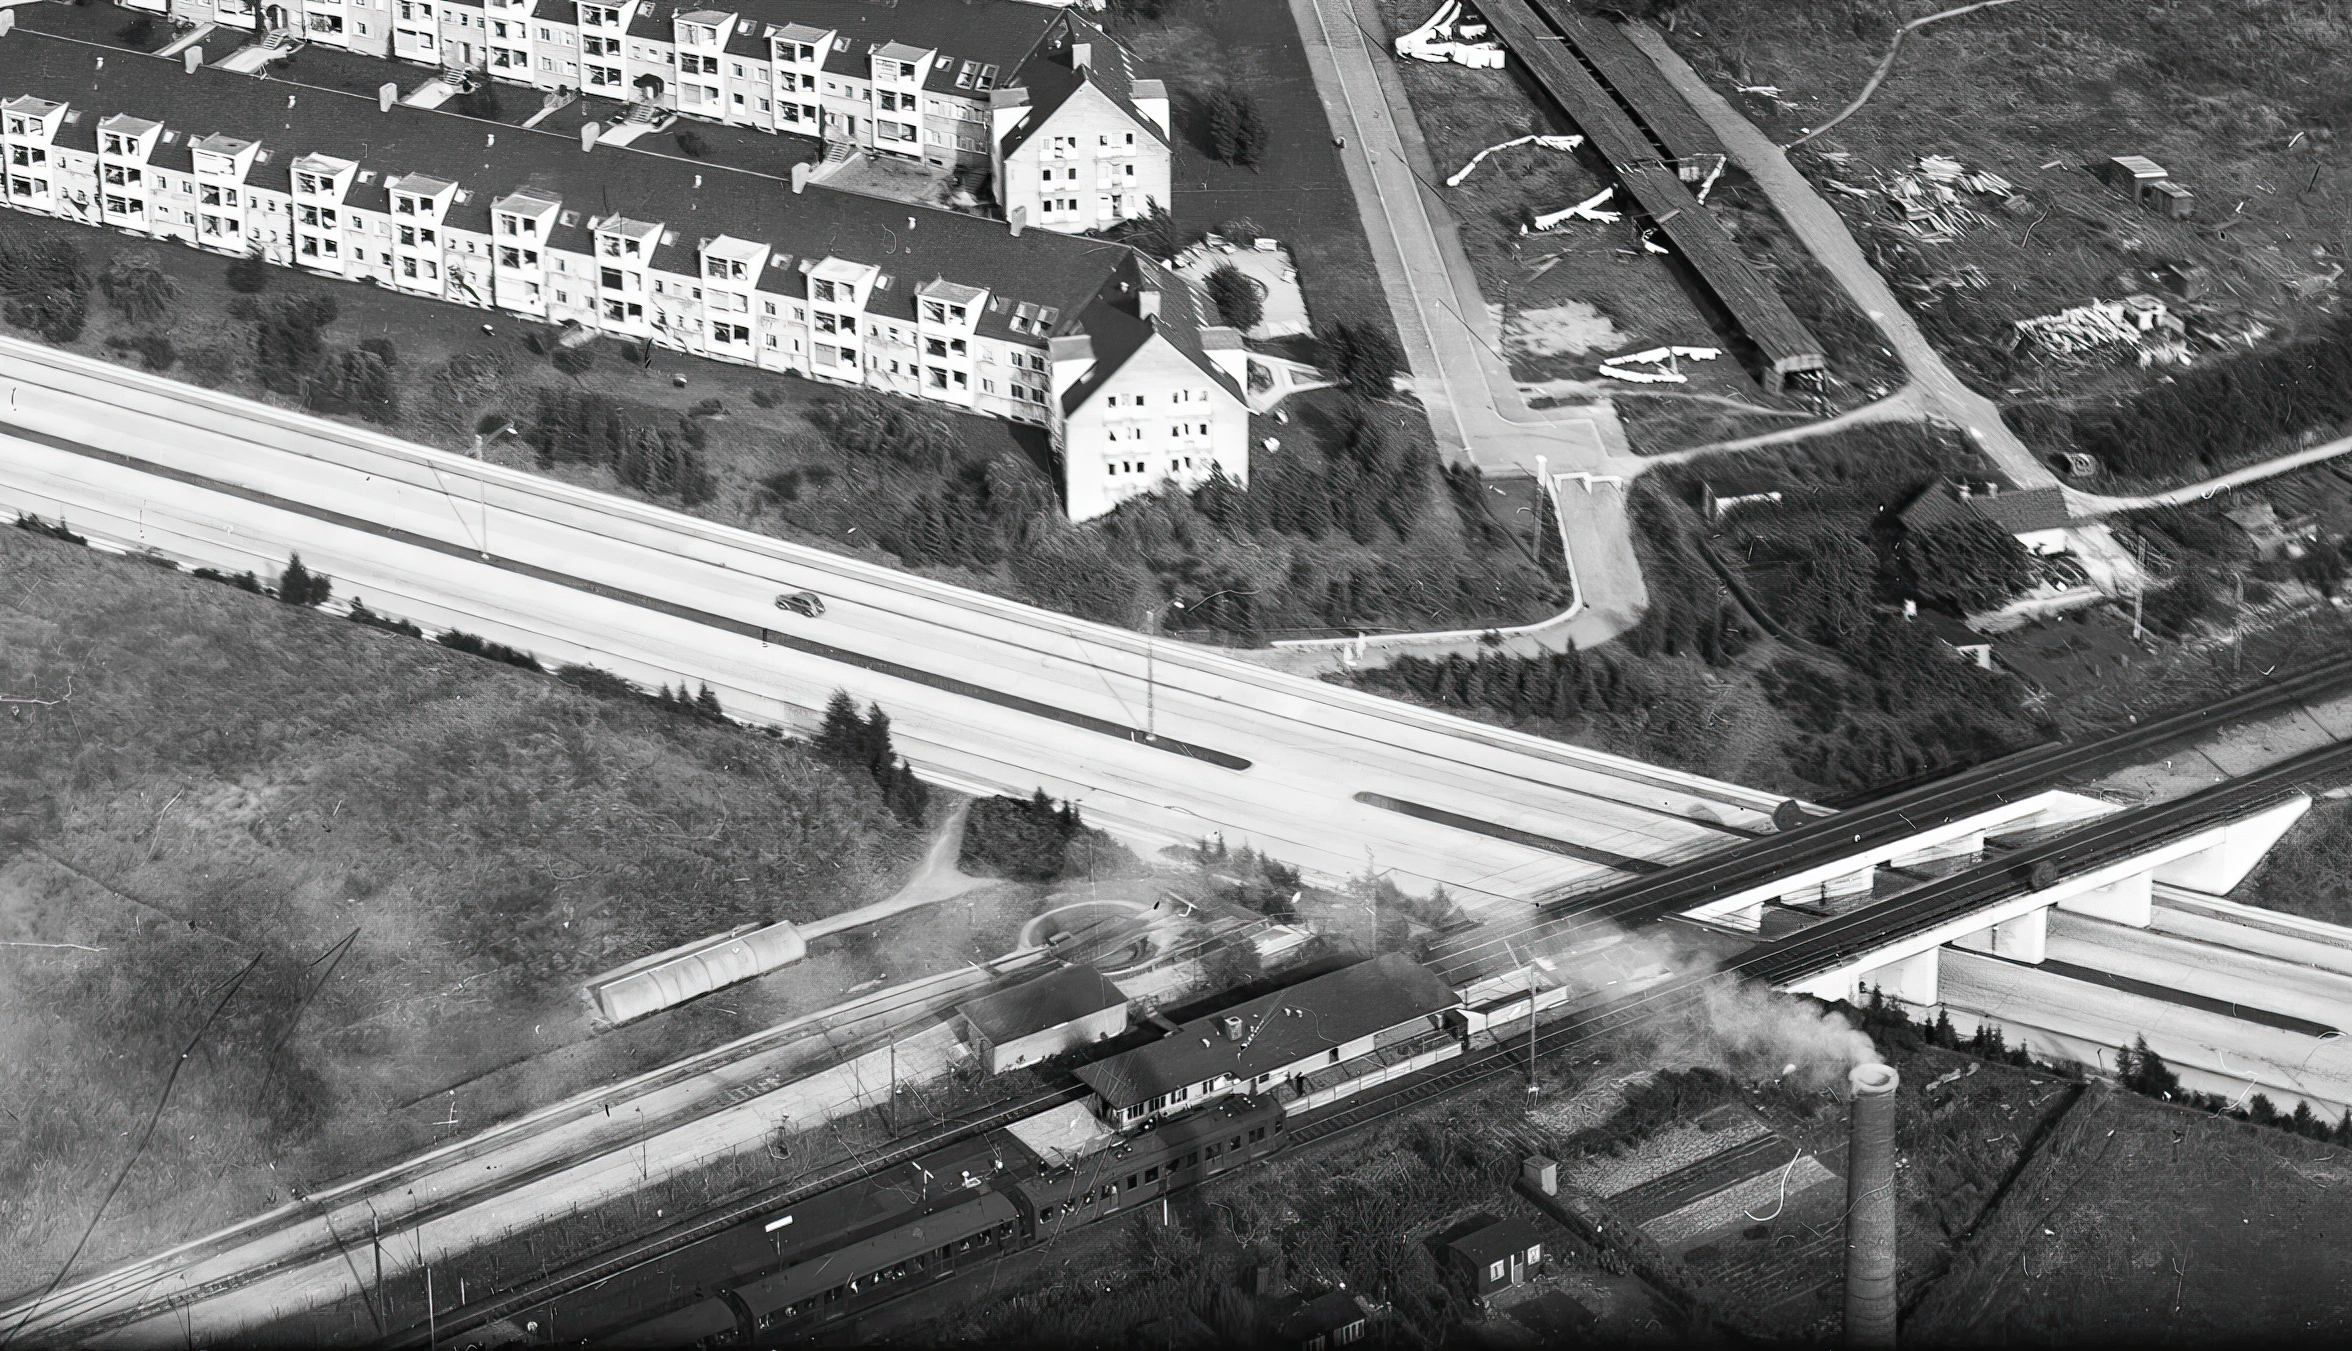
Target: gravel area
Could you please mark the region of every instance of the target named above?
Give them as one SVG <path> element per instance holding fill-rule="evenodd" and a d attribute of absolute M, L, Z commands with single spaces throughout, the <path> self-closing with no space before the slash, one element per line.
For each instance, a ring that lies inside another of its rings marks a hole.
<path fill-rule="evenodd" d="M 1810 1155 L 1799 1155 L 1793 1162 L 1740 1182 L 1651 1221 L 1642 1228 L 1659 1245 L 1675 1249 L 1715 1229 L 1741 1221 L 1752 1223 L 1777 1216 L 1782 1206 L 1784 1172 L 1786 1176 L 1785 1196 L 1793 1199 L 1813 1187 L 1837 1177 Z"/>
<path fill-rule="evenodd" d="M 1568 1181 L 1605 1197 L 1611 1197 L 1769 1133 L 1769 1128 L 1759 1120 L 1752 1118 L 1735 1122 L 1729 1129 L 1711 1131 L 1695 1124 L 1677 1125 L 1657 1132 L 1622 1156 L 1598 1156 L 1579 1162 L 1570 1171 Z"/>

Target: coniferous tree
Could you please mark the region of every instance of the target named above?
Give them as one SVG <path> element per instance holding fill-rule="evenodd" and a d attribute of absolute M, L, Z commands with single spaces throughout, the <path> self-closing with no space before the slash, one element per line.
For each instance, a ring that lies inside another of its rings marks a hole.
<path fill-rule="evenodd" d="M 720 701 L 706 683 L 701 685 L 694 702 L 695 712 L 714 721 L 723 720 L 724 716 Z"/>

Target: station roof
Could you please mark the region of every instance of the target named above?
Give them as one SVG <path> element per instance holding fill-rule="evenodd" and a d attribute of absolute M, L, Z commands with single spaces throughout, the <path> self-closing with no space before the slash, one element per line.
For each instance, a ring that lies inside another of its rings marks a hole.
<path fill-rule="evenodd" d="M 1456 994 L 1437 974 L 1400 954 L 1391 953 L 1305 981 L 1183 1025 L 1159 1041 L 1079 1067 L 1075 1074 L 1113 1108 L 1127 1107 L 1225 1074 L 1241 1081 L 1288 1067 L 1360 1038 L 1417 1021 L 1457 1004 Z M 1229 1040 L 1224 1022 L 1239 1017 L 1244 1039 Z"/>
<path fill-rule="evenodd" d="M 1127 995 L 1091 966 L 1072 965 L 1035 980 L 957 1005 L 957 1011 L 994 1044 L 1005 1044 L 1127 1003 Z"/>

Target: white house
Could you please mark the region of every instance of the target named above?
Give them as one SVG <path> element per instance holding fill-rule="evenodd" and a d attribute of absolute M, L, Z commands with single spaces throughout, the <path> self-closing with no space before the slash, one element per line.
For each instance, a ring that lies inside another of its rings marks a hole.
<path fill-rule="evenodd" d="M 1168 95 L 1161 80 L 1138 78 L 1133 54 L 1088 19 L 1072 14 L 1062 16 L 1005 87 L 991 98 L 991 161 L 997 199 L 1007 212 L 1022 212 L 1027 220 L 1052 230 L 1082 231 L 1107 226 L 1169 205 L 1172 150 Z"/>

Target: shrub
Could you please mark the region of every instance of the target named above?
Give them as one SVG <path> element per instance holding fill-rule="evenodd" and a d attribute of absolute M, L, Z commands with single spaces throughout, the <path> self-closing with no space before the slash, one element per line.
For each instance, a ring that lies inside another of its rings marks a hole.
<path fill-rule="evenodd" d="M 968 871 L 1020 881 L 1051 882 L 1073 874 L 1090 875 L 1100 866 L 1119 867 L 1130 860 L 1126 852 L 1102 831 L 1085 826 L 1078 808 L 1066 802 L 1057 807 L 1041 787 L 1030 800 L 999 796 L 974 801 L 967 818 L 959 866 Z"/>
<path fill-rule="evenodd" d="M 316 372 L 303 383 L 304 402 L 314 410 L 331 413 L 351 413 L 381 425 L 393 425 L 399 418 L 398 388 L 389 367 L 374 353 L 356 349 L 346 349 L 323 361 Z"/>
<path fill-rule="evenodd" d="M 723 415 L 725 408 L 723 399 L 712 397 L 697 402 L 689 411 L 689 416 L 702 417 Z"/>
<path fill-rule="evenodd" d="M 1384 331 L 1369 323 L 1340 322 L 1333 325 L 1324 342 L 1325 354 L 1332 373 L 1360 396 L 1369 399 L 1385 399 L 1393 396 L 1395 378 L 1402 366 L 1402 359 L 1393 339 Z"/>
<path fill-rule="evenodd" d="M 270 279 L 270 265 L 263 260 L 259 253 L 255 251 L 228 264 L 224 272 L 225 283 L 231 291 L 245 295 L 258 294 L 266 288 Z"/>
<path fill-rule="evenodd" d="M 595 358 L 592 346 L 587 343 L 572 347 L 556 346 L 550 357 L 551 363 L 558 371 L 576 378 L 583 375 L 593 367 Z"/>
<path fill-rule="evenodd" d="M 707 152 L 708 144 L 699 132 L 692 128 L 683 128 L 677 132 L 674 139 L 679 151 L 684 155 L 695 158 L 702 158 Z"/>
<path fill-rule="evenodd" d="M 220 343 L 209 343 L 180 354 L 180 360 L 187 378 L 202 386 L 216 388 L 226 384 L 236 375 L 238 368 L 238 353 L 227 345 Z"/>
<path fill-rule="evenodd" d="M 115 39 L 130 47 L 143 49 L 155 36 L 155 25 L 151 16 L 141 15 L 132 19 L 116 30 Z"/>
<path fill-rule="evenodd" d="M 174 345 L 168 337 L 160 333 L 145 333 L 132 338 L 129 345 L 134 350 L 139 353 L 144 367 L 152 371 L 166 371 L 176 362 L 177 355 Z"/>
<path fill-rule="evenodd" d="M 445 647 L 532 671 L 540 671 L 544 669 L 535 657 L 528 653 L 501 643 L 487 640 L 475 635 L 452 629 L 442 632 L 434 640 Z"/>
<path fill-rule="evenodd" d="M 885 456 L 909 467 L 943 473 L 956 459 L 957 442 L 953 425 L 946 415 L 914 400 L 859 389 L 840 399 L 824 401 L 811 410 L 810 419 L 841 451 L 861 457 Z"/>
<path fill-rule="evenodd" d="M 2030 555 L 2012 533 L 1989 521 L 1974 519 L 1906 533 L 1898 546 L 1898 556 L 1911 586 L 1920 598 L 1967 614 L 1993 609 L 2032 587 L 2037 576 Z"/>
<path fill-rule="evenodd" d="M 667 427 L 639 422 L 638 412 L 607 396 L 577 389 L 559 390 L 541 389 L 535 425 L 525 438 L 537 449 L 542 468 L 560 462 L 608 466 L 623 484 L 655 496 L 673 496 L 690 506 L 709 500 L 717 489 L 701 458 L 703 430 L 684 418 Z"/>
<path fill-rule="evenodd" d="M 777 397 L 771 390 L 764 388 L 754 388 L 749 396 L 754 405 L 762 409 L 773 408 L 779 401 Z"/>
<path fill-rule="evenodd" d="M 380 614 L 369 609 L 360 598 L 354 596 L 348 618 L 353 622 L 365 626 L 402 634 L 414 638 L 422 638 L 424 634 L 421 628 L 410 621 Z"/>
<path fill-rule="evenodd" d="M 86 323 L 87 304 L 81 291 L 51 290 L 26 298 L 9 301 L 1 313 L 11 325 L 38 333 L 46 341 L 60 345 L 69 344 L 79 339 Z"/>
<path fill-rule="evenodd" d="M 291 556 L 281 576 L 276 592 L 278 600 L 291 605 L 313 607 L 322 604 L 331 598 L 331 580 L 324 575 L 311 572 L 301 563 L 298 553 Z"/>
<path fill-rule="evenodd" d="M 556 673 L 557 679 L 600 698 L 634 700 L 646 698 L 645 691 L 628 680 L 598 668 L 580 664 L 567 664 L 558 668 Z"/>
<path fill-rule="evenodd" d="M 331 295 L 287 296 L 254 304 L 256 372 L 264 386 L 278 393 L 301 396 L 310 377 L 318 373 L 327 356 L 320 330 L 335 320 L 339 310 Z"/>
<path fill-rule="evenodd" d="M 87 545 L 87 538 L 70 530 L 66 521 L 61 517 L 54 526 L 29 513 L 18 512 L 15 523 L 17 527 L 28 532 L 75 545 Z"/>
<path fill-rule="evenodd" d="M 98 283 L 110 304 L 123 318 L 135 323 L 156 323 L 167 317 L 178 297 L 177 283 L 164 269 L 159 255 L 153 249 L 131 249 L 115 255 L 99 274 Z"/>
<path fill-rule="evenodd" d="M 268 594 L 256 576 L 249 570 L 235 575 L 231 575 L 206 567 L 195 568 L 191 575 L 201 579 L 215 581 L 234 586 L 241 590 L 258 595 Z"/>
<path fill-rule="evenodd" d="M 927 813 L 929 787 L 916 778 L 910 766 L 896 755 L 890 732 L 890 720 L 877 705 L 870 705 L 868 714 L 861 716 L 847 691 L 837 691 L 829 703 L 814 746 L 819 755 L 845 770 L 866 775 L 882 795 L 886 806 L 904 822 L 921 825 Z"/>
<path fill-rule="evenodd" d="M 376 336 L 363 339 L 357 344 L 359 350 L 373 355 L 387 367 L 396 367 L 398 363 L 395 345 L 389 337 Z"/>
<path fill-rule="evenodd" d="M 1240 167 L 1255 167 L 1268 141 L 1267 127 L 1250 93 L 1228 86 L 1214 92 L 1205 100 L 1204 115 L 1210 152 L 1215 159 Z"/>
<path fill-rule="evenodd" d="M 1263 320 L 1263 304 L 1259 285 L 1231 263 L 1224 263 L 1213 270 L 1206 279 L 1205 288 L 1225 325 L 1245 332 L 1256 327 Z"/>

